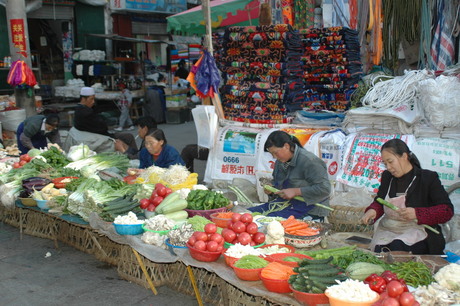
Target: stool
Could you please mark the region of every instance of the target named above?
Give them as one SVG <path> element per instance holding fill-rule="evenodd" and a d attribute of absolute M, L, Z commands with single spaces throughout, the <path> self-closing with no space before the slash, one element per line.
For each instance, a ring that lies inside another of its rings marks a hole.
<path fill-rule="evenodd" d="M 137 119 L 141 116 L 142 112 L 142 106 L 140 105 L 138 105 L 137 101 L 133 101 L 133 102 L 130 107 L 130 115 L 131 119 Z"/>

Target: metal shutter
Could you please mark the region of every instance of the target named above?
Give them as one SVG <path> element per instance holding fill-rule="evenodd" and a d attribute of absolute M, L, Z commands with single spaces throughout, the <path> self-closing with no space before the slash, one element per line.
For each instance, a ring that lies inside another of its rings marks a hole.
<path fill-rule="evenodd" d="M 74 7 L 72 6 L 60 6 L 44 5 L 40 8 L 32 12 L 27 14 L 27 18 L 36 19 L 40 19 L 73 20 L 74 18 Z"/>
<path fill-rule="evenodd" d="M 167 35 L 167 31 L 166 30 L 167 26 L 166 23 L 152 23 L 142 22 L 132 21 L 132 31 L 133 35 Z"/>

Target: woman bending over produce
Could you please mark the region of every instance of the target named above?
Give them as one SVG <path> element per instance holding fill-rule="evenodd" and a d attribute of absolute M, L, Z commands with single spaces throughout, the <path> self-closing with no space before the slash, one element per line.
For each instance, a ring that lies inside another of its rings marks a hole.
<path fill-rule="evenodd" d="M 287 218 L 292 215 L 299 220 L 309 215 L 314 219 L 323 219 L 329 211 L 321 207 L 316 207 L 312 204 L 319 203 L 328 206 L 331 187 L 329 180 L 325 163 L 314 154 L 304 149 L 297 138 L 283 131 L 275 131 L 268 136 L 264 146 L 264 150 L 270 153 L 276 160 L 273 173 L 273 179 L 274 187 L 280 190 L 274 194 L 277 197 L 273 201 L 248 209 L 254 212 L 267 213 L 269 210 L 268 216 L 279 216 Z M 304 197 L 305 202 L 293 198 L 298 196 Z"/>
<path fill-rule="evenodd" d="M 393 139 L 386 142 L 381 149 L 381 156 L 387 170 L 383 172 L 379 189 L 375 200 L 367 209 L 362 219 L 363 223 L 367 224 L 380 219 L 371 244 L 371 248 L 375 248 L 375 252 L 388 251 L 407 251 L 416 254 L 442 254 L 445 246 L 445 240 L 442 234 L 439 224 L 445 223 L 453 217 L 453 206 L 446 191 L 441 184 L 437 173 L 433 171 L 422 169 L 417 158 L 409 149 L 405 142 L 399 139 Z M 377 201 L 378 198 L 383 199 L 396 206 L 397 210 L 384 206 Z M 425 226 L 431 226 L 440 233 L 425 229 Z"/>
<path fill-rule="evenodd" d="M 168 145 L 164 133 L 161 129 L 155 129 L 157 130 L 152 130 L 146 135 L 144 140 L 145 146 L 139 153 L 140 164 L 140 168 L 143 169 L 147 168 L 151 166 L 155 166 L 165 168 L 176 164 L 185 165 L 178 151 L 172 146 Z"/>

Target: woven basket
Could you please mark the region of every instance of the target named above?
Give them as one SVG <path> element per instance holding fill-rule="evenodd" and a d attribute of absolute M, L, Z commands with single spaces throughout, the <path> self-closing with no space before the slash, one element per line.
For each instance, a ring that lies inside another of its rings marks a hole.
<path fill-rule="evenodd" d="M 361 219 L 365 211 L 366 207 L 357 207 L 336 205 L 332 205 L 331 208 L 335 209 L 327 216 L 329 223 L 333 226 L 332 230 L 335 232 L 363 232 L 372 233 L 374 229 L 373 225 L 365 225 L 361 223 Z"/>

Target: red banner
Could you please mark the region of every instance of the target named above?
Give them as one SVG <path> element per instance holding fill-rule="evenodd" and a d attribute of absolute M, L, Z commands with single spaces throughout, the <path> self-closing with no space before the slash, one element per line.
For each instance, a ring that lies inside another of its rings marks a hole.
<path fill-rule="evenodd" d="M 22 19 L 11 19 L 10 22 L 11 29 L 12 35 L 12 41 L 15 47 L 16 47 L 21 51 L 17 53 L 21 53 L 24 57 L 27 57 L 27 46 L 25 32 L 24 24 L 24 20 Z"/>

